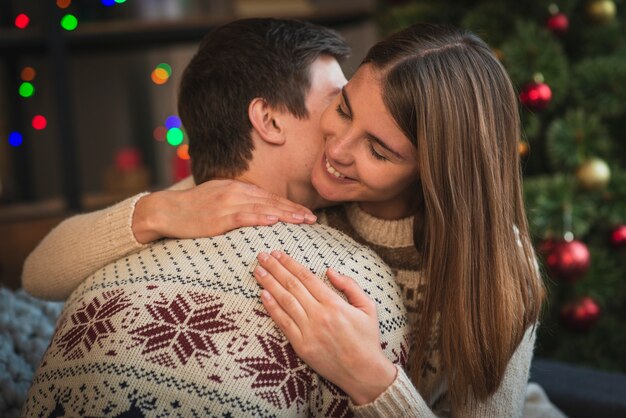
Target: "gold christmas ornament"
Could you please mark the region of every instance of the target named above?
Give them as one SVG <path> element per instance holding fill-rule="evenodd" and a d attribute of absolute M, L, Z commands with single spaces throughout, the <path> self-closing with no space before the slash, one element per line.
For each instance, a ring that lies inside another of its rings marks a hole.
<path fill-rule="evenodd" d="M 528 142 L 524 141 L 525 140 L 520 140 L 518 143 L 518 151 L 520 156 L 522 157 L 526 157 L 528 154 L 529 150 L 529 146 Z"/>
<path fill-rule="evenodd" d="M 599 190 L 604 188 L 610 180 L 611 175 L 609 166 L 602 159 L 593 157 L 588 159 L 580 165 L 576 172 L 576 176 L 581 186 L 588 190 Z"/>
<path fill-rule="evenodd" d="M 597 23 L 607 23 L 611 21 L 615 18 L 616 14 L 616 6 L 613 0 L 589 0 L 586 5 L 586 12 L 589 18 L 593 21 Z"/>

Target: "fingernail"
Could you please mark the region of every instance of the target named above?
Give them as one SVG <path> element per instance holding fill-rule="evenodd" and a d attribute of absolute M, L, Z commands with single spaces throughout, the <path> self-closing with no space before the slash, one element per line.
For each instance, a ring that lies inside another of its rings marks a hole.
<path fill-rule="evenodd" d="M 261 262 L 266 262 L 269 257 L 269 255 L 268 254 L 264 252 L 260 252 L 257 257 Z"/>
<path fill-rule="evenodd" d="M 278 217 L 274 215 L 267 215 L 267 220 L 270 222 L 274 222 L 278 221 Z"/>
<path fill-rule="evenodd" d="M 315 215 L 311 214 L 306 214 L 305 217 L 306 220 L 310 222 L 314 222 L 318 219 L 317 218 Z"/>
<path fill-rule="evenodd" d="M 282 255 L 282 253 L 276 250 L 275 250 L 271 252 L 272 256 L 277 259 L 280 259 Z"/>
<path fill-rule="evenodd" d="M 261 266 L 257 266 L 255 269 L 255 272 L 258 276 L 263 277 L 267 275 L 267 271 L 262 267 Z"/>
<path fill-rule="evenodd" d="M 261 298 L 268 302 L 272 300 L 272 298 L 270 294 L 267 290 L 263 289 L 261 292 Z"/>
<path fill-rule="evenodd" d="M 305 219 L 305 216 L 299 213 L 292 213 L 292 217 L 297 220 L 302 221 Z"/>

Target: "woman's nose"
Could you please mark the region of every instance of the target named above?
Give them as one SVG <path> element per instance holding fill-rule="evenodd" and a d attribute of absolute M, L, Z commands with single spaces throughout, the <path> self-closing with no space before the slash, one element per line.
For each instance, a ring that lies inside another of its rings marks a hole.
<path fill-rule="evenodd" d="M 335 162 L 344 165 L 348 165 L 354 160 L 353 151 L 353 142 L 349 137 L 344 135 L 345 136 L 335 136 L 327 139 L 326 144 L 326 152 L 327 156 Z"/>

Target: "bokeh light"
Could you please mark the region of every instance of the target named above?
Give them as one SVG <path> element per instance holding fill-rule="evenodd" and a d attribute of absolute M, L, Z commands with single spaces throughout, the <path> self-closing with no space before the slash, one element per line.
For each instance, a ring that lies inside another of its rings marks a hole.
<path fill-rule="evenodd" d="M 167 132 L 167 128 L 163 126 L 159 126 L 154 129 L 153 133 L 154 139 L 160 142 L 164 142 L 166 140 Z"/>
<path fill-rule="evenodd" d="M 178 157 L 181 159 L 185 160 L 189 160 L 190 159 L 189 152 L 189 148 L 188 144 L 183 144 L 178 147 L 176 152 Z"/>
<path fill-rule="evenodd" d="M 160 68 L 156 68 L 152 71 L 151 76 L 151 78 L 154 83 L 158 85 L 162 85 L 168 81 L 169 77 L 165 69 Z"/>
<path fill-rule="evenodd" d="M 56 3 L 58 8 L 64 9 L 70 6 L 71 2 L 71 0 L 57 0 Z"/>
<path fill-rule="evenodd" d="M 166 63 L 159 63 L 153 70 L 151 74 L 152 81 L 156 84 L 161 85 L 167 82 L 172 73 L 172 69 L 170 65 Z"/>
<path fill-rule="evenodd" d="M 142 157 L 140 152 L 137 148 L 131 147 L 126 147 L 118 151 L 115 156 L 115 164 L 117 169 L 123 172 L 134 171 L 142 166 Z"/>
<path fill-rule="evenodd" d="M 170 129 L 169 129 L 166 136 L 167 136 L 167 141 L 170 145 L 174 146 L 178 146 L 179 145 L 183 142 L 184 136 L 183 131 L 179 128 L 172 128 Z"/>
<path fill-rule="evenodd" d="M 64 16 L 63 16 L 61 20 L 61 24 L 62 28 L 68 31 L 70 31 L 74 30 L 78 26 L 78 22 L 77 18 L 73 15 L 72 14 L 68 14 Z"/>
<path fill-rule="evenodd" d="M 20 29 L 25 29 L 28 25 L 30 21 L 30 19 L 27 15 L 22 13 L 17 16 L 15 20 L 15 26 Z"/>
<path fill-rule="evenodd" d="M 19 88 L 19 95 L 25 98 L 31 97 L 34 93 L 34 86 L 29 82 L 22 82 Z"/>
<path fill-rule="evenodd" d="M 167 129 L 176 128 L 181 128 L 181 121 L 179 117 L 175 115 L 171 115 L 166 119 L 165 126 Z"/>
<path fill-rule="evenodd" d="M 23 137 L 21 133 L 14 131 L 9 134 L 9 144 L 12 146 L 16 147 L 21 145 L 23 141 Z"/>
<path fill-rule="evenodd" d="M 116 3 L 121 4 L 126 2 L 126 0 L 115 0 Z"/>
<path fill-rule="evenodd" d="M 43 130 L 47 125 L 47 121 L 45 117 L 41 115 L 36 115 L 32 120 L 32 127 L 37 130 Z"/>
<path fill-rule="evenodd" d="M 20 74 L 21 79 L 24 81 L 33 81 L 36 76 L 36 72 L 33 67 L 28 66 L 23 68 Z"/>
<path fill-rule="evenodd" d="M 162 69 L 167 73 L 167 77 L 170 77 L 172 73 L 172 69 L 170 65 L 166 63 L 161 63 L 157 65 L 156 68 Z"/>

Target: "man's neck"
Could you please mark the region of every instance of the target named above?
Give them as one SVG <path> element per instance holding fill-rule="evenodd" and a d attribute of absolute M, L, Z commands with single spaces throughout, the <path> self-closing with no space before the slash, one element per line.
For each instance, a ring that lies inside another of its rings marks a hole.
<path fill-rule="evenodd" d="M 269 192 L 288 199 L 311 209 L 316 209 L 322 207 L 329 206 L 330 203 L 321 198 L 310 183 L 306 185 L 304 182 L 288 181 L 288 176 L 283 173 L 276 172 L 270 173 L 258 171 L 252 167 L 241 175 L 235 177 L 234 179 L 245 183 L 252 184 Z"/>

